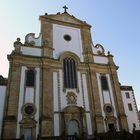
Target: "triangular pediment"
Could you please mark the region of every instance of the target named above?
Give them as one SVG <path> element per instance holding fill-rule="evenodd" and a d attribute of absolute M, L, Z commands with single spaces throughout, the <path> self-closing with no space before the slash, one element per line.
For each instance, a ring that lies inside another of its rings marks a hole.
<path fill-rule="evenodd" d="M 80 20 L 72 15 L 68 14 L 70 13 L 65 12 L 64 13 L 60 14 L 62 13 L 58 13 L 54 15 L 46 15 L 40 16 L 48 19 L 57 20 L 55 21 L 65 22 L 73 24 L 81 25 L 92 26 L 88 24 L 84 21 Z"/>

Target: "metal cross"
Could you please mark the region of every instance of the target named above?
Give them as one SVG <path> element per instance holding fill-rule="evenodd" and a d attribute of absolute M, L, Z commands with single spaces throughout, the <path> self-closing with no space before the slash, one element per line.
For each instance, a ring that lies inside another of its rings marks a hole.
<path fill-rule="evenodd" d="M 68 7 L 66 5 L 62 7 L 64 8 L 64 12 L 67 12 Z"/>

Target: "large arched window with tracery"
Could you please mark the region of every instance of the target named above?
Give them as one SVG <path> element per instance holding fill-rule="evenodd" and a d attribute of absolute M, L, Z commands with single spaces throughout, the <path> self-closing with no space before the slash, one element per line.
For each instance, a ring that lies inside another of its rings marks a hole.
<path fill-rule="evenodd" d="M 77 80 L 76 69 L 76 65 L 75 60 L 69 57 L 68 57 L 64 59 L 63 62 L 63 68 L 64 76 L 63 74 L 64 80 L 64 88 L 77 88 Z"/>

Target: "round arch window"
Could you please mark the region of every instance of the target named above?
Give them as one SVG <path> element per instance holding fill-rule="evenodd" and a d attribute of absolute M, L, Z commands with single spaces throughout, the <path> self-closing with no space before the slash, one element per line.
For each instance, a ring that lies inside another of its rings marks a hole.
<path fill-rule="evenodd" d="M 64 39 L 67 41 L 71 41 L 71 39 L 72 39 L 70 35 L 66 34 L 65 36 L 64 34 Z"/>

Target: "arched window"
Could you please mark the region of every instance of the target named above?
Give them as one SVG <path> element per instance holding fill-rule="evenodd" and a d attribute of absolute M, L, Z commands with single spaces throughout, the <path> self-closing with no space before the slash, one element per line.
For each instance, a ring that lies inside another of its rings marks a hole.
<path fill-rule="evenodd" d="M 70 58 L 65 58 L 63 61 L 63 66 L 64 76 L 63 74 L 64 80 L 64 88 L 77 88 L 77 82 L 76 69 L 76 65 L 74 59 Z"/>
<path fill-rule="evenodd" d="M 107 77 L 105 76 L 101 76 L 101 82 L 102 90 L 108 90 L 108 86 Z"/>
<path fill-rule="evenodd" d="M 26 86 L 33 87 L 34 85 L 35 75 L 35 71 L 33 70 L 27 70 L 26 75 Z"/>

